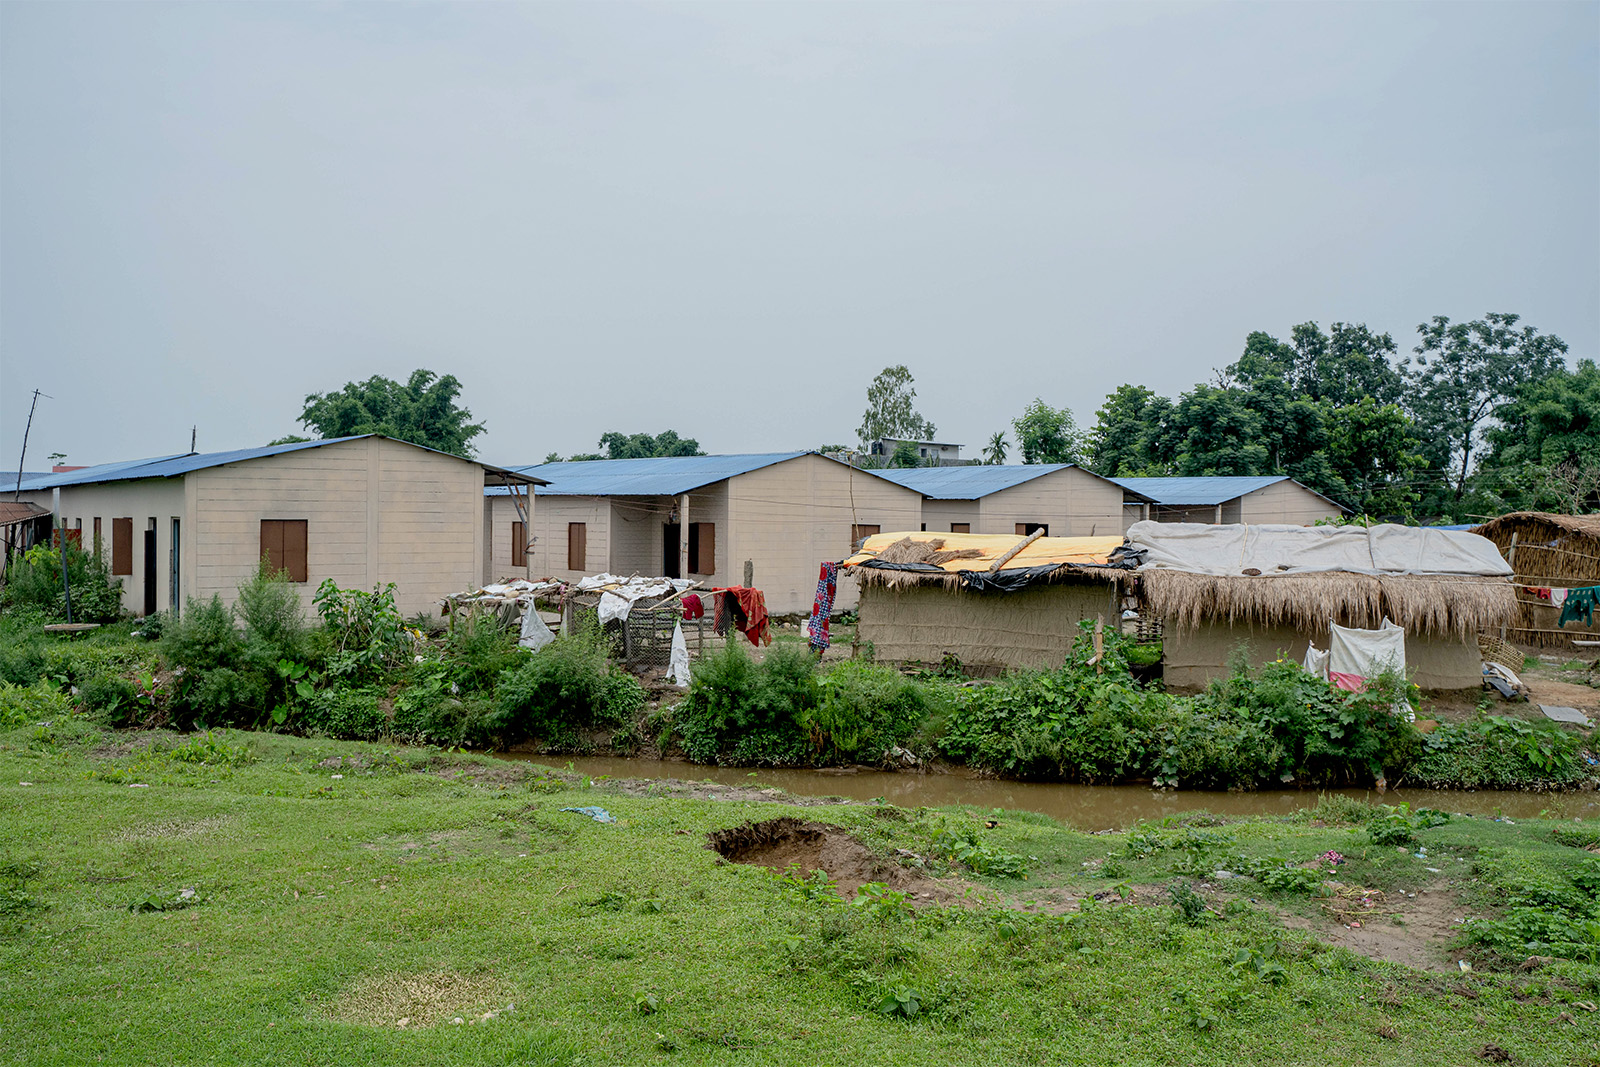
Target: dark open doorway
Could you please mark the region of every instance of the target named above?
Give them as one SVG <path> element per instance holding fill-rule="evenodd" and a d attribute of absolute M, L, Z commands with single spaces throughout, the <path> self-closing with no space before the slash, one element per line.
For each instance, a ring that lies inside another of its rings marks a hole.
<path fill-rule="evenodd" d="M 148 528 L 144 534 L 143 580 L 143 616 L 153 615 L 157 610 L 157 531 L 153 528 Z"/>

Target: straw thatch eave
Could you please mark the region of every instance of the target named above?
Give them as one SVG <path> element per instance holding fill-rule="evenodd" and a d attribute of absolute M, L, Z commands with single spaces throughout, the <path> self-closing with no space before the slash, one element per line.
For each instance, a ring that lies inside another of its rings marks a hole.
<path fill-rule="evenodd" d="M 1339 571 L 1269 576 L 1219 576 L 1164 570 L 1140 572 L 1144 602 L 1167 626 L 1194 629 L 1204 623 L 1239 623 L 1288 627 L 1315 632 L 1324 629 L 1330 620 L 1349 627 L 1377 628 L 1385 617 L 1412 633 L 1470 638 L 1476 633 L 1511 622 L 1517 612 L 1513 586 L 1505 578 L 1434 575 L 1365 575 Z"/>
<path fill-rule="evenodd" d="M 939 587 L 960 591 L 966 587 L 958 572 L 943 572 L 900 570 L 861 565 L 850 568 L 862 587 L 904 588 L 915 586 Z M 1073 564 L 1062 564 L 1047 574 L 1035 578 L 1028 588 L 1040 585 L 1073 584 L 1113 584 L 1130 591 L 1135 585 L 1135 572 L 1121 568 L 1085 566 Z"/>

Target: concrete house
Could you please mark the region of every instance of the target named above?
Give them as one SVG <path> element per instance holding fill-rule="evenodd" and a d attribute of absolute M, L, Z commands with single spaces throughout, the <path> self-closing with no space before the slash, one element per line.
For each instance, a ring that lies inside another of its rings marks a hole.
<path fill-rule="evenodd" d="M 1042 526 L 1050 537 L 1118 535 L 1125 530 L 1123 503 L 1128 491 L 1111 481 L 1072 464 L 1040 464 L 1032 465 L 982 465 L 873 470 L 875 476 L 916 491 L 923 497 L 920 529 L 930 533 L 1027 534 Z"/>
<path fill-rule="evenodd" d="M 1260 524 L 1265 523 L 1311 525 L 1321 519 L 1337 518 L 1346 511 L 1340 505 L 1286 476 L 1199 476 L 1191 477 L 1132 477 L 1108 479 L 1125 489 L 1126 526 L 1141 520 L 1180 523 L 1213 524 Z"/>
<path fill-rule="evenodd" d="M 487 553 L 483 579 L 526 576 L 572 580 L 593 573 L 681 576 L 701 580 L 707 588 L 744 584 L 746 563 L 752 568 L 752 585 L 763 590 L 769 611 L 780 614 L 809 612 L 815 596 L 819 563 L 844 559 L 861 539 L 884 530 L 915 528 L 920 520 L 920 494 L 814 452 L 782 453 L 562 462 L 514 469 L 539 480 L 531 537 L 504 487 L 485 489 Z M 840 584 L 836 605 L 842 611 L 854 605 L 855 589 Z"/>
<path fill-rule="evenodd" d="M 330 577 L 342 587 L 369 589 L 393 581 L 398 609 L 405 614 L 435 610 L 439 597 L 475 585 L 483 572 L 482 494 L 486 484 L 526 487 L 539 479 L 385 437 L 369 435 L 225 452 L 185 455 L 102 465 L 37 479 L 23 488 L 54 493 L 57 525 L 63 520 L 86 548 L 109 554 L 112 573 L 122 578 L 124 609 L 138 615 L 182 607 L 188 597 L 209 598 L 214 592 L 230 603 L 263 556 L 291 575 L 309 612 L 317 586 Z"/>
<path fill-rule="evenodd" d="M 870 443 L 869 454 L 879 462 L 887 462 L 902 445 L 911 445 L 922 463 L 928 466 L 959 465 L 961 444 L 893 438 L 882 438 Z"/>

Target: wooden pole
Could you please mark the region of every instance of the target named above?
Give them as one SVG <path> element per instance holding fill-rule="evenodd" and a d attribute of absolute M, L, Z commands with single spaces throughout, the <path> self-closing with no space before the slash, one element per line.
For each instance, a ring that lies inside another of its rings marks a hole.
<path fill-rule="evenodd" d="M 1097 674 L 1104 674 L 1104 629 L 1105 623 L 1104 616 L 1097 615 L 1096 623 L 1094 631 L 1093 646 L 1096 654 L 1094 658 Z"/>
<path fill-rule="evenodd" d="M 997 558 L 988 568 L 988 573 L 995 573 L 1004 565 L 1030 545 L 1044 535 L 1044 528 L 1042 527 L 1030 534 L 1017 544 Z"/>
<path fill-rule="evenodd" d="M 1518 537 L 1518 533 L 1513 531 L 1507 557 L 1508 565 L 1512 567 L 1513 573 L 1512 578 L 1514 582 L 1516 577 L 1515 570 L 1515 559 Z M 1506 639 L 1507 633 L 1507 627 L 1503 624 L 1500 628 L 1499 637 L 1503 642 Z"/>
<path fill-rule="evenodd" d="M 689 541 L 690 533 L 689 510 L 689 496 L 686 492 L 679 497 L 679 578 L 687 578 L 689 574 Z"/>

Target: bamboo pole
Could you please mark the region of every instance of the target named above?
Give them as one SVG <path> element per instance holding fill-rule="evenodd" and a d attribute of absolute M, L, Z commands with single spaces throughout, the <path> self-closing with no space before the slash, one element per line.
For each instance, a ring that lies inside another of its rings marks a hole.
<path fill-rule="evenodd" d="M 1044 528 L 1042 527 L 1028 535 L 1020 542 L 997 558 L 988 568 L 988 573 L 995 573 L 1006 563 L 1044 535 Z"/>

